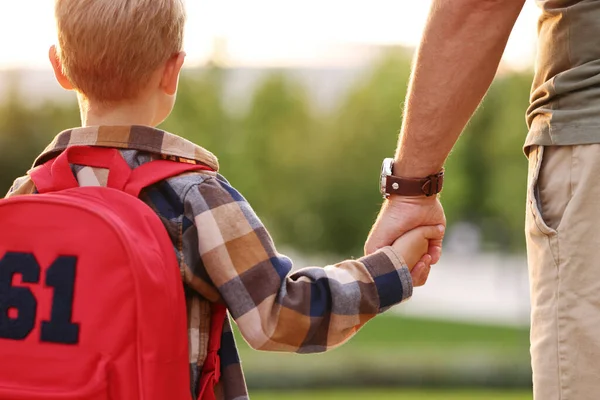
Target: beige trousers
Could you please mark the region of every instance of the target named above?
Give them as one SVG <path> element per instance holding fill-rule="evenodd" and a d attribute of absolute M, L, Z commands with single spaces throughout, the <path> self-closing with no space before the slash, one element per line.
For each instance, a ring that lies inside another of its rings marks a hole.
<path fill-rule="evenodd" d="M 531 317 L 531 350 L 533 373 L 534 400 L 600 400 L 600 148 L 600 144 L 589 145 L 550 147 L 533 147 L 529 155 L 529 170 L 526 229 L 532 312 Z"/>

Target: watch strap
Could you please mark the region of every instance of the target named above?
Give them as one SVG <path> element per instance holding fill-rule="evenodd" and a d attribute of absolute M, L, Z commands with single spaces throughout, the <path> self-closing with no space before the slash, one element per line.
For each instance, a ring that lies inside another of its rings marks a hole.
<path fill-rule="evenodd" d="M 440 171 L 439 173 L 423 178 L 403 178 L 392 175 L 388 175 L 386 181 L 386 186 L 385 191 L 387 195 L 418 196 L 422 196 L 424 195 L 428 197 L 435 195 L 441 192 L 443 186 L 444 176 L 444 171 Z"/>

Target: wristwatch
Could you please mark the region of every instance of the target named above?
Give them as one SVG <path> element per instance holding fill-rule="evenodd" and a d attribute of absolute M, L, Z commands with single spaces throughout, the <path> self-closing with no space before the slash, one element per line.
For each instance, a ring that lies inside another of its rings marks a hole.
<path fill-rule="evenodd" d="M 424 178 L 404 178 L 393 175 L 393 168 L 394 158 L 384 158 L 382 165 L 380 179 L 380 191 L 384 198 L 388 198 L 390 195 L 415 196 L 425 196 L 429 197 L 440 193 L 442 189 L 444 177 L 444 170 Z"/>

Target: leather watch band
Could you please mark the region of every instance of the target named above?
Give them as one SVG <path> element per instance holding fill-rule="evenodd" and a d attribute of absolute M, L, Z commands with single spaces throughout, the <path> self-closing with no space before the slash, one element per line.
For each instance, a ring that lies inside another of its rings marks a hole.
<path fill-rule="evenodd" d="M 403 178 L 391 175 L 387 176 L 385 191 L 387 195 L 418 196 L 425 196 L 429 197 L 441 192 L 443 186 L 444 176 L 444 170 L 434 175 L 419 179 Z"/>

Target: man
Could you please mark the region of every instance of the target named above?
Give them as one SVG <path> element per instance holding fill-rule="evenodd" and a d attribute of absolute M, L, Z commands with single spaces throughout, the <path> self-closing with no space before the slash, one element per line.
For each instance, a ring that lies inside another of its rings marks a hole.
<path fill-rule="evenodd" d="M 529 159 L 529 183 L 526 227 L 532 310 L 531 338 L 534 396 L 535 400 L 590 400 L 599 398 L 600 388 L 600 261 L 595 255 L 600 241 L 600 144 L 600 47 L 597 42 L 600 37 L 600 0 L 537 0 L 543 12 L 539 22 L 539 48 L 530 106 L 526 113 L 529 131 L 524 148 Z M 405 114 L 392 174 L 399 177 L 420 179 L 427 194 L 437 193 L 441 182 L 438 175 L 454 144 L 492 82 L 508 38 L 525 0 L 434 0 L 418 53 L 407 97 Z M 389 171 L 383 174 L 384 189 L 390 196 L 383 206 L 365 247 L 367 254 L 390 243 L 395 237 L 416 226 L 446 223 L 442 207 L 436 196 L 425 197 L 401 179 L 387 177 Z M 428 250 L 434 264 L 441 256 L 441 241 L 432 241 Z M 422 284 L 427 278 L 429 266 L 421 263 L 416 284 Z"/>

